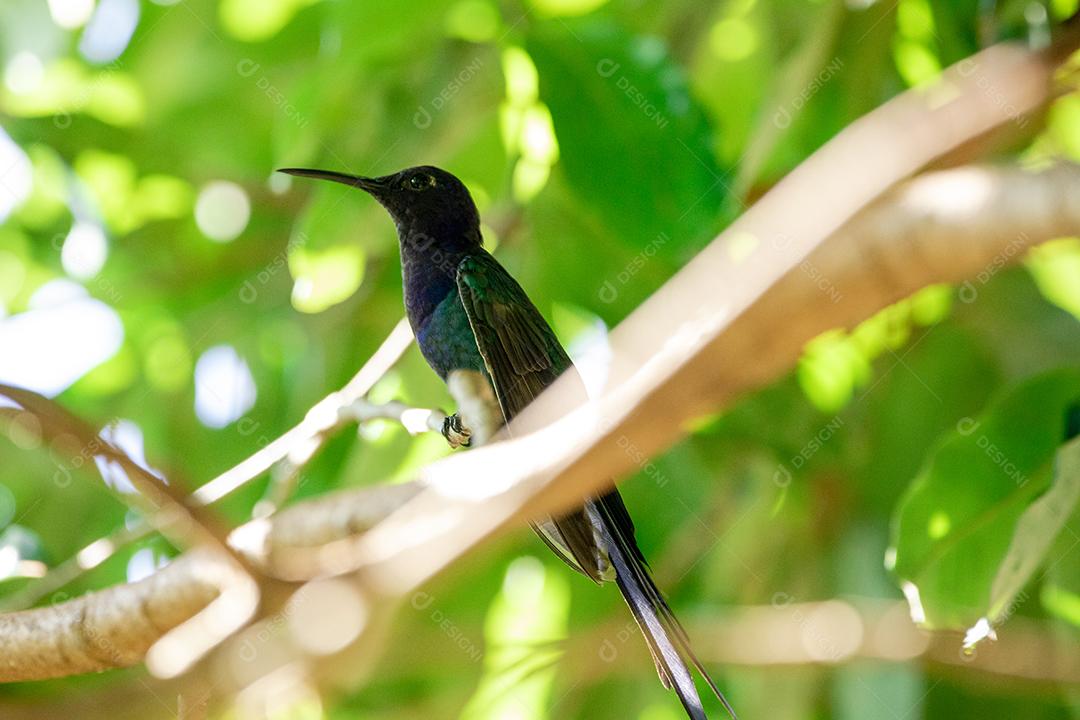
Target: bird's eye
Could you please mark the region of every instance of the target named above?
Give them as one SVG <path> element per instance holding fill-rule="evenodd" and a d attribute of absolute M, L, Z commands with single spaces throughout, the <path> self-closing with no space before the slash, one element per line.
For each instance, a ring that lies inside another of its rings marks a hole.
<path fill-rule="evenodd" d="M 420 173 L 409 177 L 407 181 L 408 185 L 411 189 L 419 191 L 435 185 L 435 179 L 431 175 Z"/>

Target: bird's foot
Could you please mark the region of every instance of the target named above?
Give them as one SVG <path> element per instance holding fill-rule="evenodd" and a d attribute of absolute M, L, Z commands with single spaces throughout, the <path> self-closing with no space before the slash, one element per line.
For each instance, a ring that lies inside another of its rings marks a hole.
<path fill-rule="evenodd" d="M 442 433 L 451 447 L 455 449 L 470 446 L 472 432 L 462 424 L 460 416 L 456 413 L 446 417 L 443 423 Z"/>

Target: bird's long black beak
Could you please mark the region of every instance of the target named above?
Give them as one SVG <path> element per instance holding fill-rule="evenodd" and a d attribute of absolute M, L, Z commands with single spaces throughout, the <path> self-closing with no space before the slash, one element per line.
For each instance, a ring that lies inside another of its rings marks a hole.
<path fill-rule="evenodd" d="M 386 188 L 386 178 L 374 178 L 351 175 L 334 171 L 313 169 L 295 168 L 281 168 L 276 171 L 295 176 L 326 180 L 343 184 L 362 189 L 372 194 L 377 195 Z"/>

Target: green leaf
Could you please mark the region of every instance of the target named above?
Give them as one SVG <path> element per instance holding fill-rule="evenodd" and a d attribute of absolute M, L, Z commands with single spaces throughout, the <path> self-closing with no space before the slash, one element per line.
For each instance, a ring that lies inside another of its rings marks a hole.
<path fill-rule="evenodd" d="M 364 275 L 366 258 L 363 250 L 357 243 L 332 247 L 322 251 L 299 247 L 289 257 L 289 266 L 295 280 L 292 296 L 293 306 L 303 313 L 318 313 L 349 298 L 359 287 Z"/>
<path fill-rule="evenodd" d="M 990 617 L 999 617 L 1041 564 L 1080 498 L 1080 441 L 1073 440 L 1061 448 L 1057 454 L 1053 482 L 1049 490 L 1027 508 L 1019 520 L 1009 550 L 996 575 L 991 590 Z"/>
<path fill-rule="evenodd" d="M 297 12 L 310 2 L 307 0 L 225 0 L 218 6 L 221 24 L 229 34 L 238 39 L 249 42 L 263 41 L 272 37 L 285 27 Z"/>
<path fill-rule="evenodd" d="M 715 230 L 730 180 L 717 164 L 712 152 L 712 132 L 703 112 L 690 95 L 682 71 L 671 61 L 664 41 L 654 37 L 634 37 L 604 21 L 539 23 L 527 37 L 527 48 L 539 71 L 540 98 L 550 109 L 560 150 L 560 166 L 583 203 L 630 247 L 642 248 L 662 235 L 690 242 L 707 238 Z M 683 243 L 664 244 L 667 253 Z"/>
<path fill-rule="evenodd" d="M 1065 369 L 1043 374 L 1021 385 L 993 405 L 981 419 L 963 418 L 930 458 L 927 465 L 907 491 L 894 516 L 893 549 L 894 569 L 912 605 L 912 615 L 929 628 L 971 629 L 979 620 L 992 624 L 1004 617 L 1011 601 L 1045 559 L 1047 552 L 1080 496 L 1080 474 L 1076 470 L 1080 448 L 1071 442 L 1052 463 L 1059 446 L 1066 437 L 1066 417 L 1080 399 L 1080 369 Z"/>
<path fill-rule="evenodd" d="M 1055 583 L 1048 583 L 1042 588 L 1041 599 L 1043 605 L 1048 611 L 1080 628 L 1080 595 L 1073 592 Z"/>
<path fill-rule="evenodd" d="M 1033 248 L 1026 259 L 1025 263 L 1041 293 L 1047 300 L 1068 312 L 1075 317 L 1080 318 L 1080 238 L 1073 237 L 1056 239 Z"/>
<path fill-rule="evenodd" d="M 1049 551 L 1049 559 L 1040 590 L 1040 601 L 1045 611 L 1060 620 L 1062 640 L 1066 637 L 1076 637 L 1080 629 L 1080 563 L 1070 557 L 1080 544 L 1080 538 L 1075 529 L 1080 521 L 1080 508 L 1074 500 L 1072 514 L 1065 523 L 1066 532 L 1060 533 L 1054 545 Z M 1080 469 L 1076 447 L 1080 440 L 1073 439 L 1059 455 L 1059 472 L 1063 477 L 1067 476 L 1072 483 L 1080 483 Z M 1080 419 L 1080 407 L 1072 412 L 1070 432 L 1075 433 L 1080 430 L 1076 425 Z M 1058 512 L 1068 512 L 1067 508 L 1058 508 Z"/>
<path fill-rule="evenodd" d="M 530 555 L 516 558 L 508 567 L 502 589 L 490 605 L 484 626 L 485 651 L 483 655 L 484 671 L 475 692 L 460 715 L 466 720 L 490 720 L 507 717 L 538 719 L 548 717 L 544 711 L 552 701 L 555 673 L 554 664 L 561 651 L 550 644 L 566 637 L 570 603 L 570 585 L 561 568 L 551 569 Z M 479 659 L 480 654 L 471 642 L 459 644 L 468 656 Z"/>

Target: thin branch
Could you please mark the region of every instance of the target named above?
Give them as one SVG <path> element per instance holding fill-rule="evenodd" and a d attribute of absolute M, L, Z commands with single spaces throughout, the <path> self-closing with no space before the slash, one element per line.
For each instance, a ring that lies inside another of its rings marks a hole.
<path fill-rule="evenodd" d="M 38 579 L 0 602 L 0 611 L 10 612 L 28 608 L 98 566 L 126 545 L 150 536 L 154 530 L 142 520 L 86 545 L 75 555 L 49 570 Z M 411 435 L 426 431 L 441 432 L 444 414 L 439 411 L 412 407 L 399 402 L 376 404 L 360 399 L 339 409 L 338 418 L 332 427 L 327 427 L 322 434 L 328 435 L 352 422 L 364 423 L 376 420 L 386 420 L 400 423 Z M 318 445 L 309 443 L 302 447 L 306 452 L 291 453 L 278 465 L 297 475 L 312 457 Z M 277 508 L 276 503 L 272 508 L 264 505 L 262 511 L 254 513 L 257 518 L 267 517 Z M 247 557 L 261 560 L 261 556 L 256 553 L 248 553 Z M 313 517 L 316 524 L 323 522 L 322 515 Z M 283 496 L 273 496 L 283 501 Z M 339 537 L 349 531 L 334 535 Z M 327 527 L 334 527 L 330 521 Z"/>
<path fill-rule="evenodd" d="M 256 517 L 263 517 L 274 511 L 291 492 L 293 482 L 306 462 L 321 448 L 330 433 L 344 425 L 350 413 L 355 416 L 359 411 L 352 405 L 365 403 L 362 398 L 397 361 L 411 343 L 412 337 L 406 321 L 402 318 L 376 351 L 342 390 L 325 398 L 310 410 L 304 421 L 239 464 L 199 488 L 188 499 L 188 506 L 201 506 L 211 504 L 258 477 L 265 471 L 277 468 L 279 488 L 275 488 L 268 497 L 270 504 L 256 505 Z M 0 607 L 4 611 L 20 610 L 29 607 L 95 567 L 126 545 L 149 536 L 152 529 L 141 520 L 136 525 L 95 541 L 36 581 L 4 600 Z M 391 414 L 399 408 L 389 403 L 384 412 Z M 305 460 L 298 460 L 301 450 L 305 451 Z M 12 409 L 4 408 L 5 413 L 10 414 Z"/>
<path fill-rule="evenodd" d="M 162 478 L 147 470 L 130 458 L 127 453 L 108 442 L 84 421 L 68 412 L 63 406 L 31 390 L 0 384 L 0 395 L 18 404 L 22 412 L 31 415 L 43 436 L 59 447 L 70 450 L 73 442 L 77 444 L 72 455 L 98 458 L 119 464 L 138 493 L 130 496 L 136 507 L 161 532 L 181 545 L 205 544 L 227 552 L 225 538 L 228 532 L 211 517 L 195 508 L 188 507 L 181 495 Z M 8 414 L 21 412 L 8 410 Z"/>
<path fill-rule="evenodd" d="M 99 566 L 121 548 L 151 535 L 153 531 L 146 523 L 140 521 L 132 527 L 124 527 L 87 545 L 75 555 L 51 568 L 37 580 L 28 584 L 20 590 L 5 598 L 0 603 L 0 612 L 10 612 L 29 608 L 45 597 L 58 591 L 84 574 Z"/>
<path fill-rule="evenodd" d="M 197 503 L 205 505 L 216 501 L 270 470 L 274 464 L 286 459 L 295 448 L 314 445 L 317 450 L 325 441 L 327 432 L 335 426 L 342 408 L 365 396 L 396 362 L 412 342 L 412 334 L 407 322 L 402 318 L 378 349 L 343 389 L 324 398 L 311 409 L 303 421 L 237 465 L 200 487 L 193 496 Z"/>
<path fill-rule="evenodd" d="M 911 620 L 906 602 L 865 598 L 840 598 L 800 603 L 784 593 L 776 593 L 771 605 L 737 607 L 726 610 L 722 618 L 689 624 L 698 654 L 707 662 L 728 666 L 760 667 L 821 665 L 833 666 L 860 661 L 903 663 L 922 660 L 941 666 L 961 668 L 968 672 L 1029 682 L 1080 684 L 1080 650 L 1058 639 L 1051 622 L 1013 616 L 999 628 L 999 640 L 982 645 L 975 654 L 963 651 L 961 634 L 933 633 L 918 628 Z M 583 683 L 595 682 L 627 664 L 610 662 L 613 653 L 628 652 L 641 655 L 641 663 L 649 662 L 642 646 L 625 644 L 624 624 L 607 624 L 572 641 L 566 656 L 569 672 Z M 598 657 L 608 662 L 596 662 Z"/>
<path fill-rule="evenodd" d="M 441 432 L 445 414 L 437 410 L 417 408 L 398 402 L 374 404 L 361 397 L 350 401 L 342 397 L 336 397 L 334 402 L 340 403 L 336 409 L 336 416 L 332 419 L 326 418 L 317 432 L 303 441 L 298 443 L 271 469 L 272 475 L 271 482 L 264 497 L 255 506 L 251 515 L 256 518 L 265 518 L 277 511 L 287 500 L 294 490 L 302 471 L 324 445 L 327 439 L 342 428 L 352 423 L 364 424 L 373 420 L 388 420 L 398 423 L 413 435 L 428 431 Z"/>

